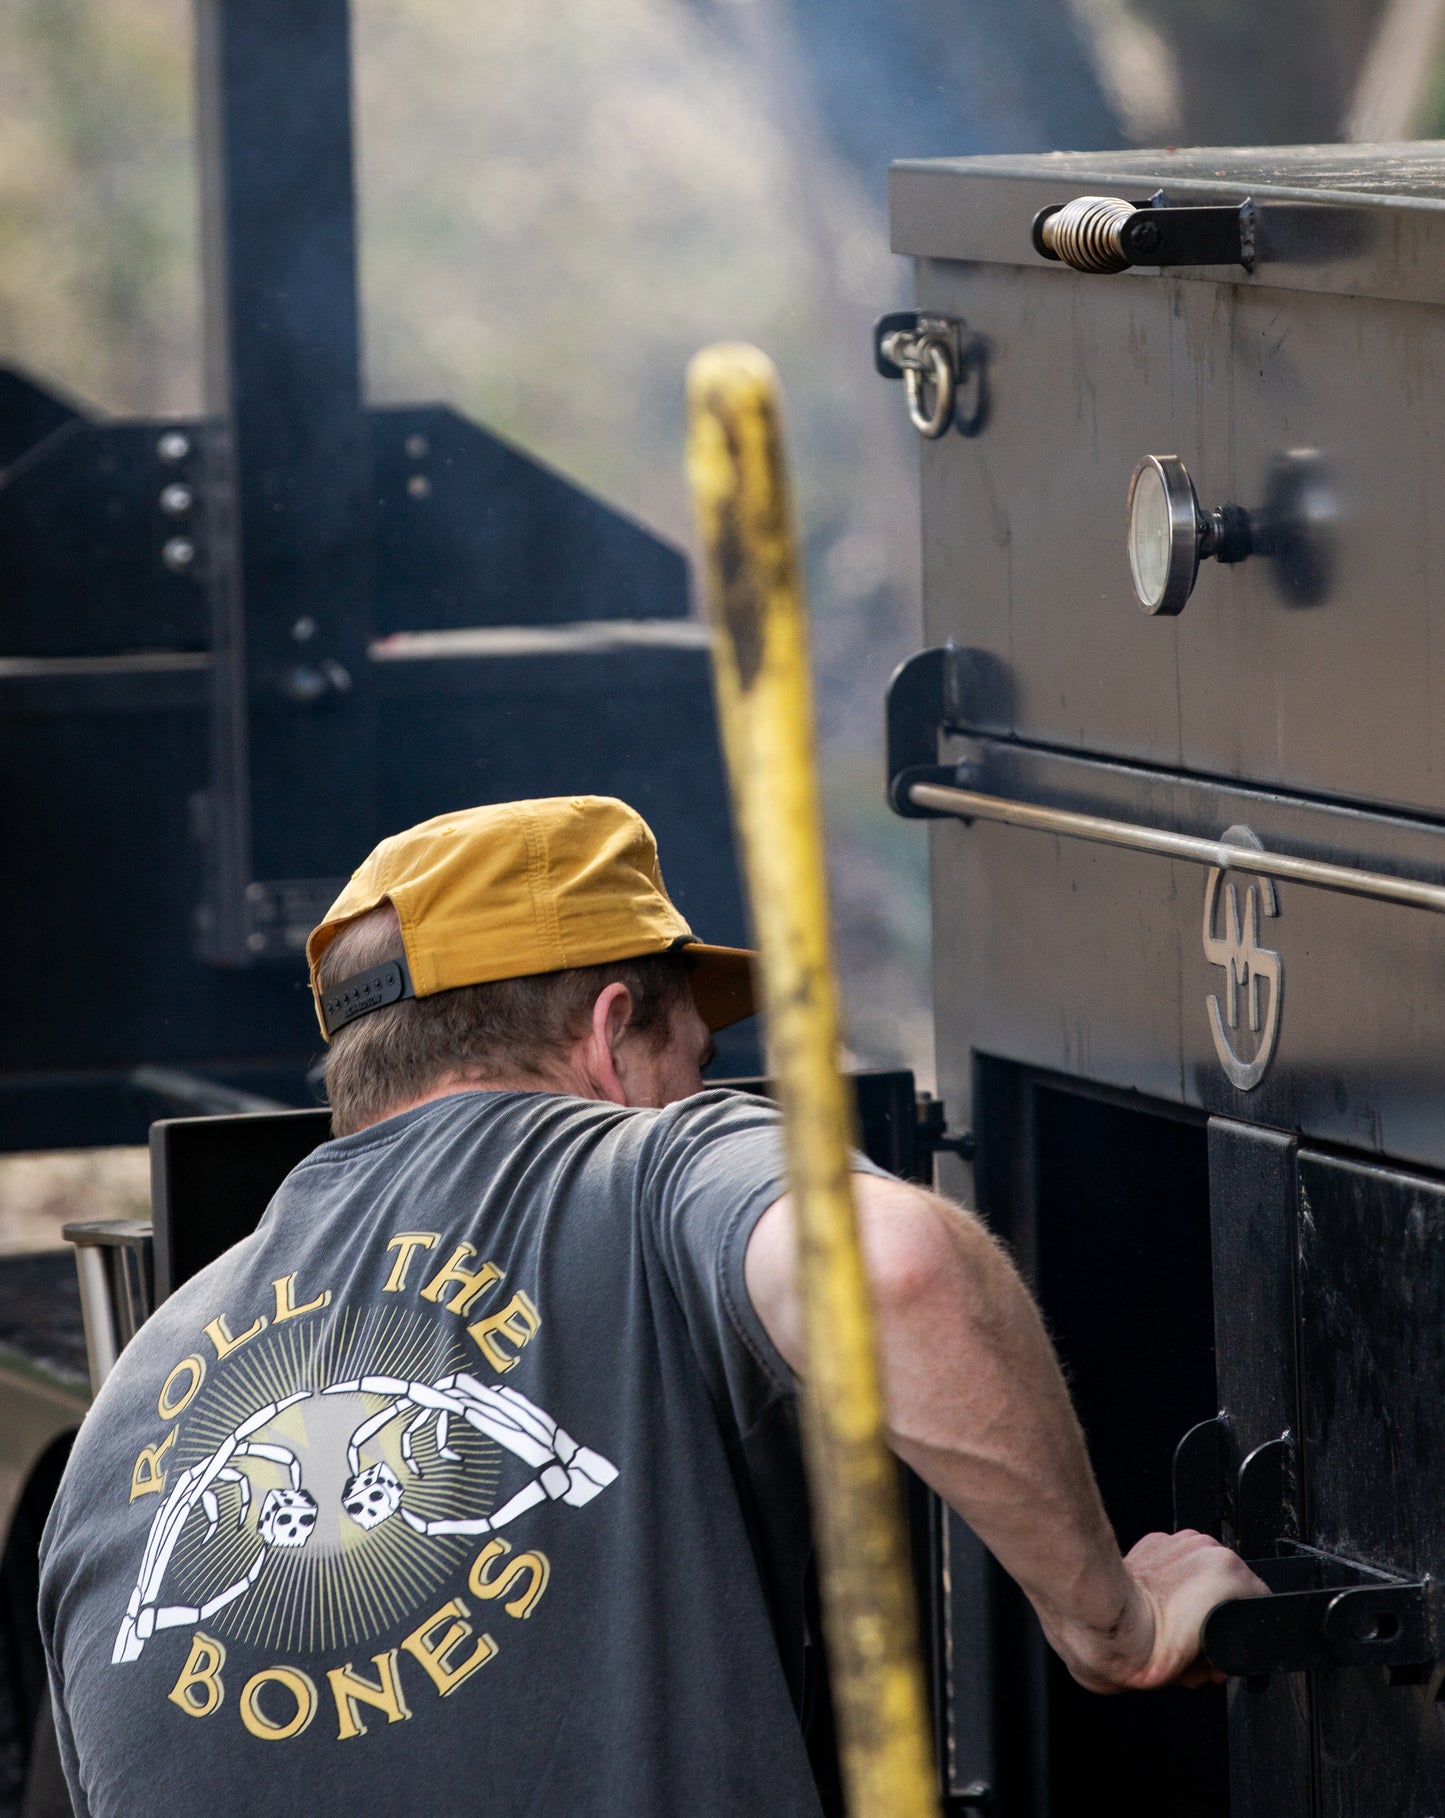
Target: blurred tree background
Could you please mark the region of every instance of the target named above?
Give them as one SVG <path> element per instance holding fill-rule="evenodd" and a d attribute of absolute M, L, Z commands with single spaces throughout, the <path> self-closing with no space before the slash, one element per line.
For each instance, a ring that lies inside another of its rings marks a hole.
<path fill-rule="evenodd" d="M 682 543 L 691 537 L 681 470 L 683 365 L 696 346 L 718 337 L 755 339 L 784 372 L 814 608 L 835 893 L 852 1046 L 868 1064 L 908 1060 L 930 1075 L 923 832 L 889 817 L 882 804 L 881 695 L 892 666 L 918 644 L 915 447 L 896 393 L 872 375 L 868 323 L 907 296 L 908 272 L 888 253 L 884 182 L 891 157 L 1128 144 L 1275 143 L 1431 132 L 1440 120 L 1441 0 L 990 0 L 557 0 L 542 10 L 515 0 L 353 0 L 366 366 L 374 400 L 446 399 Z M 189 0 L 0 0 L 0 358 L 111 412 L 196 411 L 200 400 L 197 200 L 192 152 Z"/>

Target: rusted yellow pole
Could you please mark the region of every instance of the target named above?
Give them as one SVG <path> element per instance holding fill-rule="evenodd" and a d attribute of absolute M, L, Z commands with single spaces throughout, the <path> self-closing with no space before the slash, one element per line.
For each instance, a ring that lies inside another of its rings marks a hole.
<path fill-rule="evenodd" d="M 806 612 L 780 431 L 777 376 L 766 356 L 750 346 L 717 346 L 700 352 L 689 366 L 689 472 L 705 557 L 705 588 L 715 636 L 715 677 L 734 805 L 742 835 L 773 1059 L 784 1111 L 791 1183 L 796 1206 L 808 1352 L 806 1420 L 810 1485 L 818 1524 L 826 1626 L 849 1809 L 854 1818 L 936 1818 L 937 1806 L 896 1472 L 886 1445 L 870 1305 L 858 1240 L 848 1158 L 851 1110 L 836 1064 L 838 1027 L 816 774 Z"/>

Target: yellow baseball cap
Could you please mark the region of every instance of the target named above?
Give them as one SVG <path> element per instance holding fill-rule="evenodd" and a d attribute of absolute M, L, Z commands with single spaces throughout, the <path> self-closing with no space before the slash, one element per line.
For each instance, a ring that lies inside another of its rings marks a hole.
<path fill-rule="evenodd" d="M 653 833 L 638 812 L 614 797 L 573 796 L 505 803 L 441 815 L 382 841 L 362 864 L 306 942 L 311 984 L 322 1033 L 327 1038 L 355 1016 L 408 995 L 422 997 L 468 985 L 677 951 L 685 961 L 697 1009 L 710 1029 L 719 1030 L 752 1014 L 755 1008 L 751 952 L 700 943 L 666 894 Z M 318 979 L 320 959 L 343 925 L 389 901 L 399 916 L 405 967 L 383 966 L 336 984 L 323 998 Z"/>

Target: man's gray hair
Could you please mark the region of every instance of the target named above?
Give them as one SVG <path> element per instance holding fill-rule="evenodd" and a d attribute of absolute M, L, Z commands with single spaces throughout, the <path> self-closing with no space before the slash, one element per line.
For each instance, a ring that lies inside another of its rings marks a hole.
<path fill-rule="evenodd" d="M 673 1008 L 689 994 L 684 960 L 673 953 L 461 987 L 399 1002 L 358 1018 L 334 1034 L 325 1062 L 325 1084 L 336 1136 L 345 1135 L 386 1117 L 449 1078 L 464 1084 L 483 1084 L 492 1079 L 536 1081 L 540 1088 L 569 1045 L 586 1032 L 595 998 L 613 981 L 626 985 L 632 1000 L 631 1028 L 661 1050 L 669 1038 Z M 348 976 L 403 955 L 401 933 L 396 911 L 388 902 L 343 927 L 325 950 L 318 969 L 323 993 Z"/>

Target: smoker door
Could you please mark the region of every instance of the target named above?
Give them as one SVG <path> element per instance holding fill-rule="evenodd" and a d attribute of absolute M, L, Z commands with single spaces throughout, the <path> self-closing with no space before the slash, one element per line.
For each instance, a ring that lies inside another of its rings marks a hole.
<path fill-rule="evenodd" d="M 1445 1560 L 1445 1182 L 1301 1150 L 1297 1167 L 1299 1335 L 1303 1532 L 1309 1543 L 1414 1581 L 1441 1573 Z M 1357 1668 L 1315 1675 L 1313 1694 L 1320 1818 L 1422 1818 L 1445 1809 L 1445 1746 L 1438 1667 L 1417 1683 L 1406 1673 Z"/>
<path fill-rule="evenodd" d="M 1029 1278 L 1063 1361 L 1109 1517 L 1125 1549 L 1147 1532 L 1171 1527 L 1171 1460 L 1179 1433 L 1212 1416 L 1218 1407 L 1214 1360 L 1206 1130 L 1203 1118 L 1137 1094 L 1105 1094 L 1074 1078 L 977 1055 L 973 1094 L 978 1208 Z M 1082 1689 L 1052 1654 L 1022 1596 L 957 1523 L 950 1529 L 945 1584 L 948 1619 L 947 1784 L 961 1813 L 979 1809 L 1007 1818 L 1225 1818 L 1227 1807 L 1224 1689 L 1101 1698 Z"/>
<path fill-rule="evenodd" d="M 1319 1553 L 1414 1584 L 1439 1575 L 1445 1560 L 1445 1448 L 1440 1389 L 1445 1381 L 1445 1181 L 1298 1147 L 1287 1137 L 1215 1119 L 1209 1131 L 1219 1393 L 1238 1460 L 1284 1432 L 1296 1435 L 1296 1481 L 1277 1525 Z M 1445 1740 L 1439 1664 L 1342 1666 L 1233 1683 L 1230 1694 L 1231 1818 L 1426 1818 L 1445 1809 Z M 1260 1544 L 1256 1534 L 1235 1536 L 1247 1554 Z"/>

